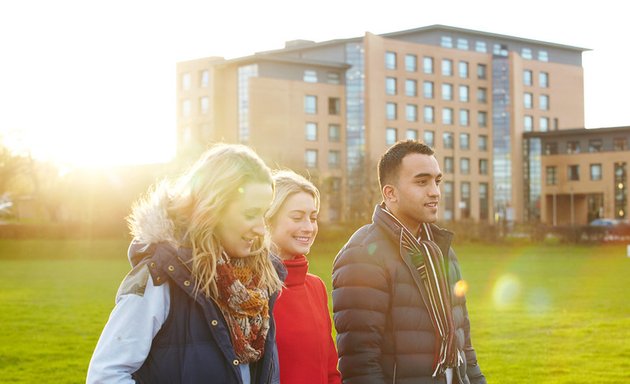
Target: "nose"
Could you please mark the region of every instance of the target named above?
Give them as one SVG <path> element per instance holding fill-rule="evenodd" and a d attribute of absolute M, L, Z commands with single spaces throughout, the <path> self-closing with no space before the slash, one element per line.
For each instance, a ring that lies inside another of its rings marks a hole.
<path fill-rule="evenodd" d="M 430 196 L 433 197 L 439 197 L 440 195 L 440 189 L 438 184 L 434 182 L 433 184 L 432 182 L 432 188 L 430 188 L 429 193 Z"/>

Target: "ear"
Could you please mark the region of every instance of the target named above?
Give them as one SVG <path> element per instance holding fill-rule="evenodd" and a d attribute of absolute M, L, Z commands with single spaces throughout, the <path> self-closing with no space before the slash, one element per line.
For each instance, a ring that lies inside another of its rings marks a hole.
<path fill-rule="evenodd" d="M 396 202 L 397 200 L 397 192 L 395 187 L 391 185 L 388 184 L 383 187 L 382 192 L 383 197 L 385 202 L 387 203 Z"/>

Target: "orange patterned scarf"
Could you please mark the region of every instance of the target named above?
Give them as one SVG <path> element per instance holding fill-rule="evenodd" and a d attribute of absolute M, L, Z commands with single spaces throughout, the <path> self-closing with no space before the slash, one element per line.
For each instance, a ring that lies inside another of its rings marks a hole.
<path fill-rule="evenodd" d="M 258 287 L 259 279 L 254 275 L 252 270 L 246 266 L 244 260 L 239 258 L 230 259 L 224 252 L 217 262 L 218 304 L 227 322 L 234 350 L 241 363 L 251 363 L 259 360 L 263 356 L 265 340 L 269 329 L 269 295 L 265 290 Z"/>

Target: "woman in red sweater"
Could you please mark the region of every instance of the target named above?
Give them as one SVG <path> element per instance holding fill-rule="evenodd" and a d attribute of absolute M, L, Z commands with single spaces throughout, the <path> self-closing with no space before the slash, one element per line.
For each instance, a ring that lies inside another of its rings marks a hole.
<path fill-rule="evenodd" d="M 326 287 L 320 278 L 308 272 L 308 262 L 305 256 L 310 250 L 318 231 L 317 217 L 320 203 L 319 191 L 310 181 L 291 171 L 279 171 L 274 174 L 275 186 L 275 198 L 267 214 L 267 222 L 271 235 L 274 250 L 283 261 L 288 273 L 285 284 L 274 308 L 274 314 L 277 330 L 276 336 L 280 368 L 280 383 L 285 384 L 306 384 L 341 383 L 340 374 L 337 368 L 338 355 L 331 335 L 332 329 Z"/>

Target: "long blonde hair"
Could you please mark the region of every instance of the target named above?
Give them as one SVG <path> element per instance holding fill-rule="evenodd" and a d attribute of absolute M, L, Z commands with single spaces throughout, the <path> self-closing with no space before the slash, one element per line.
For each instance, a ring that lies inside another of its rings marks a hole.
<path fill-rule="evenodd" d="M 159 199 L 167 198 L 166 211 L 169 221 L 172 225 L 173 241 L 180 245 L 192 248 L 192 274 L 195 279 L 196 291 L 213 298 L 217 298 L 216 273 L 217 260 L 223 249 L 215 233 L 217 227 L 227 206 L 238 196 L 239 189 L 249 182 L 259 182 L 274 185 L 270 169 L 254 151 L 245 145 L 219 143 L 212 146 L 181 176 L 173 182 L 162 182 L 152 194 Z M 271 292 L 280 291 L 282 284 L 270 259 L 268 235 L 254 242 L 252 256 L 244 260 L 260 279 L 260 287 Z"/>
<path fill-rule="evenodd" d="M 275 193 L 273 201 L 269 209 L 265 215 L 265 220 L 268 226 L 272 223 L 276 215 L 288 198 L 292 195 L 300 192 L 304 192 L 310 195 L 314 198 L 317 211 L 320 207 L 320 195 L 319 191 L 311 181 L 291 170 L 275 170 L 273 173 L 273 178 L 275 185 Z"/>

